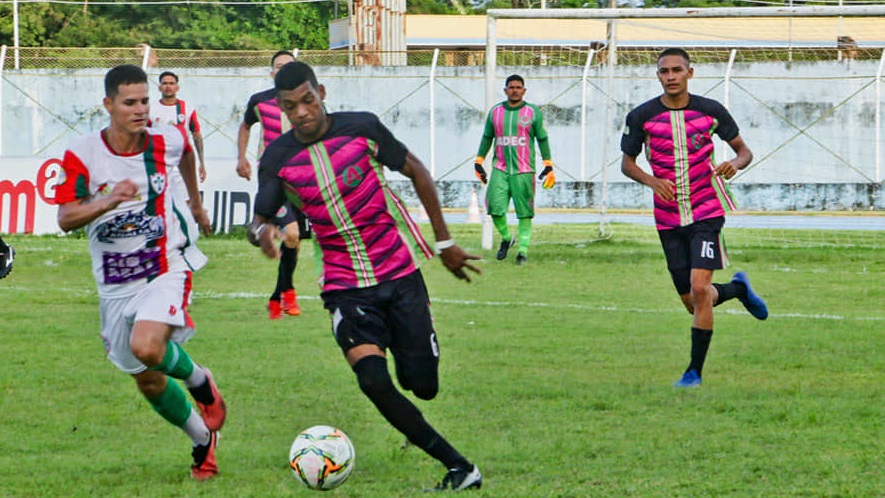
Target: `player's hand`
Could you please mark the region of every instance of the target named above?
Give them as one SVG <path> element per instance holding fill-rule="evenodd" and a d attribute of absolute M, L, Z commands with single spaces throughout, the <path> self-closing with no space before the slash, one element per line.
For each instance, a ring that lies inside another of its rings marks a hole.
<path fill-rule="evenodd" d="M 247 231 L 249 242 L 254 245 L 261 248 L 262 252 L 270 259 L 279 259 L 280 255 L 280 250 L 277 243 L 282 237 L 281 232 L 277 226 L 271 223 L 263 223 L 253 222 Z"/>
<path fill-rule="evenodd" d="M 738 169 L 729 161 L 724 161 L 717 166 L 714 170 L 716 174 L 726 179 L 730 179 L 737 173 Z"/>
<path fill-rule="evenodd" d="M 199 173 L 199 179 L 201 183 L 204 182 L 207 177 L 207 173 L 204 165 L 202 163 L 199 167 L 198 175 Z"/>
<path fill-rule="evenodd" d="M 459 246 L 455 245 L 440 251 L 440 258 L 447 269 L 455 275 L 458 279 L 462 279 L 471 282 L 470 275 L 464 270 L 466 268 L 479 275 L 483 274 L 481 269 L 469 263 L 470 260 L 480 260 L 481 256 L 467 254 Z"/>
<path fill-rule="evenodd" d="M 483 185 L 487 184 L 487 175 L 482 165 L 478 163 L 474 163 L 474 167 L 476 176 L 480 180 Z"/>
<path fill-rule="evenodd" d="M 113 209 L 123 202 L 137 199 L 138 195 L 138 187 L 135 182 L 128 178 L 125 178 L 114 186 L 108 199 L 108 210 Z"/>
<path fill-rule="evenodd" d="M 212 231 L 211 222 L 205 209 L 201 206 L 197 207 L 191 205 L 191 211 L 193 216 L 196 223 L 199 227 L 201 232 L 205 235 L 210 235 Z"/>
<path fill-rule="evenodd" d="M 657 178 L 653 178 L 651 186 L 654 192 L 654 194 L 663 200 L 667 201 L 671 201 L 675 200 L 675 184 L 669 180 Z"/>
<path fill-rule="evenodd" d="M 251 174 L 252 170 L 251 165 L 246 157 L 241 159 L 239 159 L 236 170 L 238 175 L 239 176 L 247 180 L 251 180 Z"/>
<path fill-rule="evenodd" d="M 555 184 L 555 174 L 552 166 L 546 166 L 539 175 L 538 179 L 542 181 L 542 186 L 544 189 L 548 189 L 552 188 Z"/>

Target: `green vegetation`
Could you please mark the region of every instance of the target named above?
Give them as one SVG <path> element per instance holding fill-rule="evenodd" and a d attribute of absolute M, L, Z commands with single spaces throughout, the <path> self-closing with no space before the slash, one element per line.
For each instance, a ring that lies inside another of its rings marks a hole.
<path fill-rule="evenodd" d="M 758 291 L 768 299 L 772 315 L 765 323 L 754 320 L 734 301 L 717 308 L 716 330 L 702 388 L 681 391 L 671 387 L 688 361 L 690 319 L 673 291 L 653 228 L 616 225 L 612 240 L 591 243 L 596 226 L 558 225 L 537 227 L 527 267 L 495 261 L 493 252 L 479 250 L 479 226 L 453 226 L 455 239 L 484 256 L 483 273 L 470 285 L 456 280 L 435 260 L 424 266 L 442 350 L 440 395 L 432 402 L 416 401 L 428 419 L 482 468 L 486 485 L 469 497 L 863 497 L 882 495 L 885 443 L 882 430 L 885 372 L 883 231 L 864 234 L 868 244 L 813 247 L 821 241 L 836 240 L 823 231 L 782 231 L 777 239 L 759 231 L 726 229 L 734 270 L 748 270 Z M 18 252 L 14 272 L 0 283 L 4 367 L 0 371 L 0 497 L 174 496 L 178 497 L 317 496 L 292 479 L 286 461 L 289 446 L 299 430 L 318 423 L 340 426 L 353 439 L 357 454 L 355 472 L 334 496 L 370 498 L 415 496 L 443 476 L 444 469 L 416 448 L 400 449 L 403 440 L 362 396 L 331 335 L 329 317 L 320 304 L 309 246 L 295 273 L 304 315 L 270 323 L 264 309 L 277 267 L 241 239 L 214 236 L 200 241 L 211 263 L 196 275 L 192 313 L 200 331 L 187 347 L 194 358 L 212 368 L 231 410 L 219 448 L 220 477 L 201 484 L 188 479 L 189 440 L 154 414 L 129 380 L 104 359 L 98 332 L 98 308 L 85 239 L 3 235 Z M 715 280 L 727 280 L 732 271 L 722 271 Z"/>

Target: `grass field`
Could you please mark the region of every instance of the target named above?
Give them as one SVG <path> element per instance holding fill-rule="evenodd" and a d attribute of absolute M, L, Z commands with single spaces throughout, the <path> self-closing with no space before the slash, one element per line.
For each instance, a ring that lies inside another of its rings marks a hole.
<path fill-rule="evenodd" d="M 616 225 L 613 239 L 588 244 L 595 227 L 575 225 L 537 226 L 528 267 L 494 260 L 493 252 L 479 250 L 479 226 L 453 226 L 457 240 L 485 257 L 484 274 L 468 285 L 452 278 L 437 260 L 424 266 L 442 350 L 442 392 L 433 402 L 416 401 L 429 421 L 483 470 L 484 486 L 474 497 L 885 497 L 885 260 L 881 252 L 884 232 L 869 232 L 872 245 L 810 248 L 801 244 L 765 243 L 751 230 L 727 231 L 733 266 L 714 280 L 726 281 L 736 269 L 748 271 L 757 290 L 767 298 L 772 315 L 764 323 L 751 318 L 735 300 L 716 309 L 716 330 L 701 389 L 679 390 L 670 387 L 688 363 L 690 321 L 672 288 L 653 228 Z M 318 423 L 339 426 L 350 436 L 357 450 L 356 468 L 349 481 L 330 496 L 380 498 L 417 495 L 441 478 L 445 470 L 416 448 L 400 449 L 404 440 L 362 395 L 331 336 L 329 321 L 318 297 L 312 258 L 303 253 L 296 277 L 304 315 L 270 323 L 263 311 L 277 267 L 240 238 L 206 238 L 200 243 L 212 261 L 196 276 L 193 315 L 200 331 L 187 347 L 193 358 L 211 367 L 227 400 L 229 415 L 219 448 L 220 477 L 204 484 L 189 480 L 190 440 L 156 416 L 128 378 L 106 361 L 98 332 L 98 305 L 85 240 L 74 238 L 3 236 L 19 251 L 13 274 L 0 282 L 2 361 L 0 372 L 0 483 L 1 497 L 255 497 L 314 496 L 293 479 L 285 461 L 291 442 L 299 430 Z"/>

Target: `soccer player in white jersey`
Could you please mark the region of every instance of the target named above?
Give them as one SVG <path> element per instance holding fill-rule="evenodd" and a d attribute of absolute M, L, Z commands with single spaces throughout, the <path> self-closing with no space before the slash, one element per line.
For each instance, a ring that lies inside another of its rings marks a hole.
<path fill-rule="evenodd" d="M 151 107 L 151 122 L 169 124 L 177 127 L 185 136 L 189 132 L 193 138 L 193 144 L 199 158 L 199 177 L 201 182 L 206 180 L 207 175 L 205 166 L 201 128 L 196 111 L 188 108 L 187 103 L 177 96 L 180 89 L 179 79 L 178 75 L 171 71 L 163 71 L 159 77 L 159 88 L 161 95 L 158 105 Z"/>
<path fill-rule="evenodd" d="M 193 273 L 206 262 L 194 243 L 181 211 L 188 208 L 199 226 L 208 233 L 209 221 L 198 192 L 193 151 L 180 132 L 171 126 L 148 128 L 149 106 L 147 75 L 138 66 L 122 65 L 109 70 L 105 77 L 105 96 L 103 103 L 111 119 L 107 129 L 75 139 L 65 153 L 56 198 L 58 205 L 58 224 L 65 232 L 84 227 L 89 237 L 93 271 L 100 300 L 101 336 L 111 363 L 134 378 L 137 387 L 160 416 L 186 433 L 193 441 L 191 476 L 202 481 L 218 474 L 215 453 L 218 430 L 222 427 L 226 414 L 225 404 L 209 370 L 195 363 L 181 345 L 196 332 L 187 308 Z M 190 198 L 189 206 L 171 185 L 181 175 Z M 182 380 L 196 402 L 199 412 L 193 408 L 179 383 L 169 378 Z"/>

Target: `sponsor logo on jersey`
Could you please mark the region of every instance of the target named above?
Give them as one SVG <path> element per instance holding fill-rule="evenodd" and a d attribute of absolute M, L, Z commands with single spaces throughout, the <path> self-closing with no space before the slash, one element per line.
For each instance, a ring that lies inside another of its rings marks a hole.
<path fill-rule="evenodd" d="M 125 212 L 117 215 L 102 224 L 97 230 L 97 238 L 100 242 L 107 243 L 113 243 L 115 239 L 122 239 L 143 236 L 150 240 L 155 240 L 161 238 L 165 231 L 164 220 L 159 216 L 151 216 L 143 212 Z"/>
<path fill-rule="evenodd" d="M 502 136 L 497 138 L 497 145 L 502 146 L 514 146 L 523 147 L 527 146 L 528 141 L 526 137 L 518 136 Z"/>

